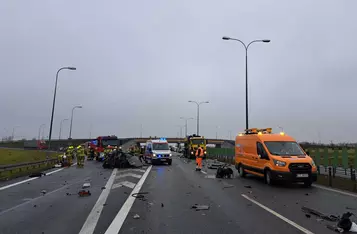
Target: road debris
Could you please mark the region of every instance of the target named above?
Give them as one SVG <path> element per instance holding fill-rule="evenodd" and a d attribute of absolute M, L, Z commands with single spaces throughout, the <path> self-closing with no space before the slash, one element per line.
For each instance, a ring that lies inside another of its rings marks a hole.
<path fill-rule="evenodd" d="M 306 214 L 304 215 L 308 218 L 311 218 L 311 215 L 310 214 Z"/>
<path fill-rule="evenodd" d="M 78 193 L 79 196 L 82 197 L 86 197 L 91 195 L 90 191 L 89 190 L 85 191 L 87 190 L 80 190 Z"/>
<path fill-rule="evenodd" d="M 28 176 L 30 177 L 39 177 L 46 176 L 46 174 L 41 172 L 37 172 L 39 173 L 33 173 Z"/>
<path fill-rule="evenodd" d="M 83 189 L 91 187 L 91 184 L 89 183 L 84 183 L 82 187 Z"/>
<path fill-rule="evenodd" d="M 357 232 L 357 225 L 353 222 L 350 219 L 350 218 L 353 214 L 349 212 L 343 214 L 337 225 L 337 227 L 342 229 L 345 232 Z"/>
<path fill-rule="evenodd" d="M 233 185 L 227 185 L 222 188 L 222 189 L 231 188 L 235 186 Z"/>
<path fill-rule="evenodd" d="M 246 185 L 243 187 L 251 189 L 252 187 L 250 185 Z"/>
<path fill-rule="evenodd" d="M 345 208 L 348 210 L 356 210 L 356 208 L 348 207 Z"/>
<path fill-rule="evenodd" d="M 32 206 L 35 208 L 38 206 L 36 205 Z"/>
<path fill-rule="evenodd" d="M 216 173 L 216 178 L 225 178 L 230 179 L 233 175 L 233 171 L 229 166 L 228 164 L 224 164 L 224 165 L 218 167 Z"/>
<path fill-rule="evenodd" d="M 301 210 L 307 214 L 313 215 L 328 221 L 335 222 L 339 220 L 339 218 L 333 215 L 328 216 L 316 210 L 306 207 L 303 206 L 301 209 L 303 209 Z"/>
<path fill-rule="evenodd" d="M 161 207 L 164 207 L 164 205 L 165 204 L 161 203 Z"/>
<path fill-rule="evenodd" d="M 132 194 L 132 197 L 134 197 L 142 201 L 147 201 L 147 200 L 144 195 L 149 193 L 147 192 L 138 192 L 140 193 L 136 193 Z"/>
<path fill-rule="evenodd" d="M 136 214 L 132 217 L 135 219 L 140 219 L 140 216 L 137 214 Z"/>
<path fill-rule="evenodd" d="M 104 186 L 100 188 L 102 189 L 100 190 L 103 190 L 107 188 Z"/>
<path fill-rule="evenodd" d="M 41 192 L 44 196 L 47 192 L 46 190 L 42 190 Z"/>
<path fill-rule="evenodd" d="M 309 194 L 307 193 L 305 193 L 305 196 L 309 196 Z"/>
<path fill-rule="evenodd" d="M 63 166 L 60 164 L 56 164 L 55 163 L 54 168 L 59 168 Z"/>
<path fill-rule="evenodd" d="M 203 210 L 209 210 L 210 206 L 206 205 L 200 205 L 196 204 L 192 206 L 191 209 L 196 209 L 196 211 Z"/>

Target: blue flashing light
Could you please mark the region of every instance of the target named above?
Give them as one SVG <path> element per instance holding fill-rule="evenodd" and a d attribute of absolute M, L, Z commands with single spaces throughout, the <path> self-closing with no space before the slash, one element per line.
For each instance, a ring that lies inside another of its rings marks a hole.
<path fill-rule="evenodd" d="M 166 138 L 160 138 L 161 141 L 166 141 Z"/>
<path fill-rule="evenodd" d="M 162 155 L 158 155 L 159 159 L 161 156 Z"/>

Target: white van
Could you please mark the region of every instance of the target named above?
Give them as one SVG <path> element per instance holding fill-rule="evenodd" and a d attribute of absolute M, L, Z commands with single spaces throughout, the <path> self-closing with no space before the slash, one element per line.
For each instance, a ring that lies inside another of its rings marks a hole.
<path fill-rule="evenodd" d="M 150 140 L 146 142 L 146 146 L 144 154 L 144 159 L 146 163 L 151 162 L 151 164 L 162 163 L 168 163 L 168 165 L 172 165 L 172 153 L 170 149 L 169 145 L 166 139 L 165 138 L 161 138 L 161 139 Z"/>

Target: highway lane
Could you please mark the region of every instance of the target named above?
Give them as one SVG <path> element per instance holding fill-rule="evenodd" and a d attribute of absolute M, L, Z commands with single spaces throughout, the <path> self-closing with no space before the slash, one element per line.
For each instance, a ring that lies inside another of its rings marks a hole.
<path fill-rule="evenodd" d="M 0 233 L 4 234 L 11 233 L 78 233 L 102 191 L 101 187 L 105 186 L 107 181 L 111 174 L 111 170 L 102 170 L 101 164 L 93 162 L 86 162 L 85 168 L 81 169 L 76 167 L 66 168 L 56 173 L 33 180 L 29 182 L 17 185 L 0 191 Z M 80 198 L 77 194 L 85 182 L 91 182 L 91 190 L 92 196 Z M 45 189 L 47 193 L 43 196 L 40 192 Z M 69 196 L 66 193 L 73 194 Z"/>
<path fill-rule="evenodd" d="M 329 222 L 320 220 L 312 215 L 309 219 L 300 209 L 303 205 L 320 211 L 328 215 L 340 215 L 344 212 L 351 211 L 345 208 L 357 208 L 356 197 L 347 196 L 315 187 L 305 188 L 300 185 L 283 185 L 271 187 L 264 184 L 262 180 L 252 177 L 242 179 L 236 175 L 234 179 L 218 179 L 214 177 L 215 170 L 204 168 L 204 173 L 194 172 L 194 162 L 185 163 L 186 159 L 176 159 L 171 167 L 165 166 L 155 166 L 148 177 L 141 190 L 150 193 L 146 196 L 147 201 L 136 200 L 119 233 L 238 233 L 334 233 L 326 228 L 326 224 L 334 224 Z M 210 210 L 204 211 L 195 211 L 189 208 L 195 204 L 204 204 L 210 205 Z M 139 214 L 140 219 L 133 219 L 134 214 Z"/>
<path fill-rule="evenodd" d="M 325 227 L 328 221 L 318 221 L 315 217 L 307 218 L 301 210 L 301 206 L 307 206 L 328 214 L 339 215 L 346 211 L 346 207 L 357 209 L 357 196 L 348 196 L 314 187 L 309 189 L 297 185 L 268 187 L 259 179 L 252 177 L 243 179 L 238 177 L 235 171 L 235 179 L 215 179 L 215 170 L 204 168 L 204 173 L 194 171 L 195 163 L 175 156 L 172 166 L 164 165 L 157 165 L 140 169 L 116 170 L 104 170 L 99 162 L 87 161 L 84 169 L 66 168 L 53 174 L 8 188 L 0 191 L 0 233 L 66 233 L 70 234 L 99 233 L 107 234 L 122 233 L 280 233 L 334 233 Z M 78 197 L 77 192 L 86 181 L 91 183 L 92 196 L 83 198 Z M 139 188 L 141 192 L 148 192 L 144 199 L 134 199 L 129 195 Z M 196 211 L 190 207 L 195 204 L 210 205 L 210 210 Z M 137 214 L 141 217 L 138 220 L 132 217 Z M 48 191 L 45 195 L 40 194 L 42 190 Z M 132 206 L 128 202 L 131 198 L 134 202 Z M 115 227 L 113 232 L 109 232 L 110 227 Z M 10 181 L 0 185 L 9 185 Z M 67 196 L 67 192 L 75 195 Z"/>

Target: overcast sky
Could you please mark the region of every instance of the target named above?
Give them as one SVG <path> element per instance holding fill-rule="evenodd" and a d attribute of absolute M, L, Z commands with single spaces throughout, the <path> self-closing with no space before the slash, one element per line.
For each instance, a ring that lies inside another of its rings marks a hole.
<path fill-rule="evenodd" d="M 279 132 L 278 125 L 298 140 L 330 142 L 356 141 L 357 123 L 356 91 L 357 87 L 357 13 L 357 1 L 353 0 L 248 1 L 186 0 L 119 1 L 69 0 L 53 1 L 41 0 L 2 0 L 0 4 L 0 107 L 1 113 L 0 136 L 9 135 L 16 125 L 15 137 L 37 138 L 39 126 L 46 123 L 45 136 L 48 136 L 56 72 L 62 66 L 75 66 L 77 71 L 62 70 L 59 75 L 53 134 L 53 138 L 58 138 L 60 121 L 71 116 L 71 108 L 76 105 L 83 105 L 83 109 L 76 109 L 73 122 L 72 138 L 76 138 L 102 135 L 115 134 L 121 137 L 140 136 L 141 123 L 143 127 L 143 136 L 177 136 L 184 121 L 180 120 L 180 116 L 196 118 L 196 105 L 187 100 L 210 101 L 200 107 L 200 134 L 214 139 L 218 128 L 218 138 L 226 138 L 243 130 L 245 126 L 245 49 L 238 41 L 222 41 L 222 36 L 234 37 L 246 42 L 257 39 L 270 39 L 271 43 L 255 43 L 249 48 L 248 56 L 250 127 L 271 127 Z M 189 134 L 196 131 L 196 122 L 191 120 L 188 125 Z M 63 137 L 68 137 L 69 125 L 69 121 L 63 123 Z"/>

